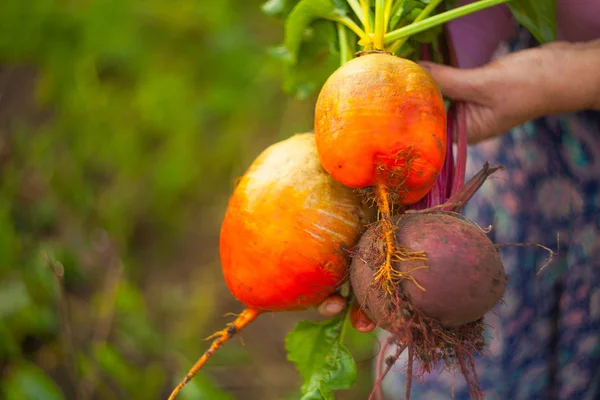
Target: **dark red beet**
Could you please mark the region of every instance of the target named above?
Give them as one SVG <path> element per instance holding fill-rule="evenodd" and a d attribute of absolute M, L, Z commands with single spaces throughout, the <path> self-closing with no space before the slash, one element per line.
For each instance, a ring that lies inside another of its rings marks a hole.
<path fill-rule="evenodd" d="M 393 290 L 383 286 L 374 278 L 385 254 L 384 226 L 380 223 L 373 224 L 361 238 L 354 252 L 350 272 L 350 279 L 357 301 L 374 323 L 392 333 L 393 341 L 401 348 L 407 349 L 409 356 L 407 394 L 408 399 L 414 363 L 418 374 L 429 372 L 440 364 L 445 364 L 447 368 L 459 370 L 466 380 L 473 399 L 482 398 L 474 368 L 473 354 L 483 352 L 485 345 L 483 316 L 499 302 L 504 292 L 507 278 L 498 250 L 480 227 L 463 219 L 458 212 L 476 191 L 490 174 L 497 170 L 486 164 L 480 172 L 452 196 L 447 203 L 426 210 L 402 212 L 392 220 L 398 252 L 393 266 L 397 274 Z"/>
<path fill-rule="evenodd" d="M 506 279 L 502 262 L 495 246 L 480 228 L 455 216 L 440 212 L 424 213 L 416 212 L 395 217 L 397 246 L 414 251 L 425 251 L 426 260 L 412 260 L 396 262 L 395 268 L 411 275 L 419 285 L 410 280 L 401 281 L 400 295 L 408 296 L 411 305 L 426 316 L 438 320 L 442 325 L 455 327 L 478 320 L 499 301 L 504 291 Z M 390 318 L 385 304 L 379 304 L 388 296 L 384 296 L 372 287 L 373 268 L 378 265 L 373 258 L 373 253 L 377 259 L 380 252 L 377 247 L 381 246 L 380 234 L 375 228 L 364 235 L 358 245 L 360 257 L 354 257 L 351 269 L 351 279 L 354 291 L 370 317 L 385 326 L 389 324 Z"/>

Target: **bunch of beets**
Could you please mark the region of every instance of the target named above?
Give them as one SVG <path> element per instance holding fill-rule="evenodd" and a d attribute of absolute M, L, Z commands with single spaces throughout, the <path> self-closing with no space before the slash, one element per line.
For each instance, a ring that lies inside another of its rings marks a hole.
<path fill-rule="evenodd" d="M 480 396 L 472 355 L 481 352 L 485 344 L 483 316 L 501 300 L 507 279 L 497 247 L 476 224 L 460 216 L 460 210 L 496 168 L 487 165 L 464 185 L 464 165 L 454 165 L 452 153 L 452 130 L 440 90 L 430 75 L 415 62 L 382 51 L 366 51 L 344 64 L 330 76 L 320 91 L 315 109 L 314 132 L 298 134 L 270 146 L 259 155 L 242 177 L 230 198 L 220 234 L 220 252 L 224 277 L 231 294 L 247 307 L 227 328 L 214 334 L 215 341 L 174 392 L 172 398 L 222 344 L 263 313 L 302 310 L 316 306 L 349 281 L 356 302 L 377 326 L 389 331 L 396 345 L 407 351 L 411 375 L 414 363 L 418 363 L 419 371 L 426 372 L 443 363 L 459 370 L 465 376 L 474 398 Z M 456 171 L 462 168 L 462 178 L 457 186 Z"/>

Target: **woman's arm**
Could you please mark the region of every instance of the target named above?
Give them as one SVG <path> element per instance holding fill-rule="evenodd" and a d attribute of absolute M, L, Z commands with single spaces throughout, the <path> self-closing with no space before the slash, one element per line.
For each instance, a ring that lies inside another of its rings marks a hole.
<path fill-rule="evenodd" d="M 564 96 L 564 104 L 559 103 L 564 111 L 576 111 L 586 109 L 600 110 L 600 39 L 581 43 L 557 43 L 547 46 L 556 52 L 555 57 L 560 57 L 560 66 L 563 70 L 562 75 L 566 78 L 554 80 L 555 84 L 550 87 L 551 91 L 550 95 Z"/>

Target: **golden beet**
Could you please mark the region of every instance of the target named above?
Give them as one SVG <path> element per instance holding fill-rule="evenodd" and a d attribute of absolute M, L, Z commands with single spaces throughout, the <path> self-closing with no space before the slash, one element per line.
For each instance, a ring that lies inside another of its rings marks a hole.
<path fill-rule="evenodd" d="M 321 90 L 316 104 L 314 129 L 319 158 L 325 170 L 344 185 L 355 188 L 382 185 L 388 187 L 389 191 L 397 195 L 397 200 L 404 204 L 412 204 L 424 197 L 432 187 L 444 162 L 447 144 L 446 127 L 446 115 L 442 97 L 436 83 L 424 69 L 414 62 L 384 53 L 370 53 L 353 59 L 342 66 L 330 76 Z"/>
<path fill-rule="evenodd" d="M 297 135 L 269 147 L 257 158 L 241 180 L 231 198 L 221 229 L 220 244 L 222 267 L 226 282 L 233 295 L 246 306 L 262 310 L 275 311 L 302 309 L 318 304 L 337 289 L 347 274 L 348 249 L 356 244 L 366 223 L 364 207 L 359 196 L 350 189 L 333 180 L 322 168 L 317 157 L 314 136 L 309 133 Z"/>
<path fill-rule="evenodd" d="M 232 294 L 247 307 L 227 328 L 211 335 L 216 339 L 172 392 L 168 400 L 173 400 L 183 387 L 202 367 L 216 350 L 265 311 L 289 311 L 306 309 L 317 305 L 336 291 L 347 278 L 349 261 L 347 250 L 356 245 L 372 214 L 353 190 L 336 181 L 320 166 L 313 133 L 296 135 L 272 145 L 258 156 L 240 180 L 230 199 L 220 232 L 220 249 L 222 268 L 225 280 Z"/>

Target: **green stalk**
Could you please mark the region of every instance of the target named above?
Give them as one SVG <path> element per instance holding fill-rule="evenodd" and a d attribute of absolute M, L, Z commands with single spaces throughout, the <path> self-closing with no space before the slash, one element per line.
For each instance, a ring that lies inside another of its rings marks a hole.
<path fill-rule="evenodd" d="M 366 34 L 369 35 L 372 33 L 371 24 L 370 1 L 369 0 L 360 0 L 364 18 L 364 29 Z"/>
<path fill-rule="evenodd" d="M 415 19 L 413 22 L 418 22 L 429 16 L 442 1 L 443 0 L 431 0 L 430 2 L 421 12 Z"/>
<path fill-rule="evenodd" d="M 388 46 L 387 51 L 393 54 L 395 54 L 399 51 L 401 43 L 401 40 L 397 40 L 397 41 Z"/>
<path fill-rule="evenodd" d="M 402 14 L 405 2 L 405 0 L 396 0 L 391 10 L 390 15 L 389 28 L 392 29 L 396 27 L 400 18 Z"/>
<path fill-rule="evenodd" d="M 463 16 L 500 4 L 506 3 L 512 0 L 480 0 L 480 1 L 473 3 L 454 9 L 445 12 L 422 20 L 418 22 L 414 22 L 406 26 L 388 33 L 384 36 L 384 44 L 388 44 L 405 37 L 425 31 L 434 27 L 448 22 Z"/>
<path fill-rule="evenodd" d="M 398 54 L 398 57 L 403 58 L 407 58 L 414 53 L 415 50 L 414 47 L 409 47 L 404 50 L 403 51 L 402 53 Z M 394 52 L 398 51 L 400 49 L 396 49 Z"/>
<path fill-rule="evenodd" d="M 392 8 L 393 0 L 385 0 L 384 15 L 384 20 L 385 24 L 384 26 L 384 30 L 386 33 L 388 29 L 391 16 L 391 12 Z"/>
<path fill-rule="evenodd" d="M 347 302 L 346 308 L 344 314 L 344 320 L 343 320 L 339 335 L 339 342 L 343 344 L 346 334 L 348 327 L 351 323 L 350 318 L 351 314 L 351 310 L 354 300 L 355 302 L 354 298 L 351 293 L 349 296 L 352 296 Z"/>
<path fill-rule="evenodd" d="M 438 6 L 443 0 L 431 0 L 429 4 L 423 9 L 415 19 L 410 26 L 421 21 L 430 15 Z M 405 36 L 392 45 L 397 49 L 400 49 L 404 43 L 408 40 L 408 36 Z"/>
<path fill-rule="evenodd" d="M 366 34 L 353 20 L 348 17 L 339 17 L 331 19 L 334 21 L 342 24 L 353 31 L 361 40 L 369 40 L 367 35 Z"/>
<path fill-rule="evenodd" d="M 375 27 L 373 43 L 374 43 L 374 48 L 378 50 L 384 50 L 383 42 L 385 31 L 384 29 L 385 25 L 385 4 L 386 0 L 376 0 L 375 11 Z"/>
<path fill-rule="evenodd" d="M 364 28 L 365 26 L 365 16 L 358 0 L 347 0 L 348 3 L 352 9 L 363 26 Z"/>
<path fill-rule="evenodd" d="M 340 49 L 340 65 L 344 64 L 351 59 L 352 59 L 353 55 L 349 48 L 348 37 L 346 29 L 348 29 L 344 25 L 338 22 L 337 25 L 338 36 Z"/>

